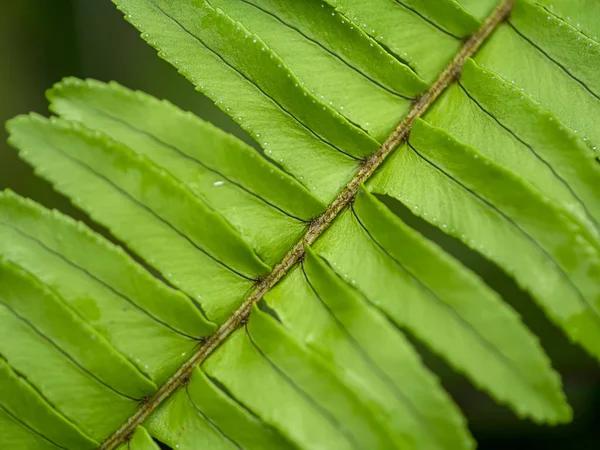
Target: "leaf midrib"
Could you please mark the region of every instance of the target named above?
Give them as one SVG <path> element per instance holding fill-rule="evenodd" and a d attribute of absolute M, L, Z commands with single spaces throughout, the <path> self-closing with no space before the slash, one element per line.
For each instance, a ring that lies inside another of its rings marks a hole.
<path fill-rule="evenodd" d="M 288 273 L 290 269 L 303 259 L 306 247 L 312 245 L 316 240 L 332 223 L 339 213 L 352 203 L 361 185 L 368 180 L 391 152 L 403 141 L 407 139 L 415 120 L 422 116 L 451 83 L 457 80 L 467 59 L 473 55 L 501 22 L 507 18 L 517 0 L 502 0 L 479 29 L 467 39 L 455 57 L 446 67 L 425 93 L 417 99 L 408 114 L 398 125 L 377 151 L 370 156 L 362 163 L 359 171 L 321 215 L 311 222 L 304 235 L 266 277 L 264 277 L 236 311 L 210 336 L 205 339 L 202 345 L 187 362 L 180 367 L 171 378 L 164 383 L 153 396 L 145 400 L 134 414 L 118 429 L 102 443 L 99 450 L 112 450 L 125 441 L 132 435 L 138 425 L 142 424 L 177 388 L 189 381 L 195 367 L 201 363 L 238 328 L 247 322 L 253 306 Z"/>

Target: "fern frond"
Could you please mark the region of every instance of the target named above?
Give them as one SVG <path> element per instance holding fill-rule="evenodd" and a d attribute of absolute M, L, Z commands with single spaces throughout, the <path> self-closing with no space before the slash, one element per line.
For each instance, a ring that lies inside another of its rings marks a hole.
<path fill-rule="evenodd" d="M 598 160 L 600 91 L 597 4 L 590 1 L 352 0 L 114 0 L 143 38 L 251 135 L 262 150 L 256 150 L 169 103 L 112 83 L 66 79 L 48 91 L 51 111 L 61 117 L 21 116 L 9 122 L 10 140 L 25 161 L 103 228 L 116 245 L 79 223 L 6 190 L 0 198 L 0 444 L 12 448 L 83 448 L 155 450 L 159 442 L 174 449 L 472 449 L 475 444 L 462 414 L 409 341 L 419 340 L 477 386 L 524 418 L 547 424 L 566 423 L 573 417 L 561 383 L 539 341 L 510 306 L 472 270 L 402 220 L 390 206 L 395 202 L 487 258 L 516 280 L 570 338 L 600 360 L 600 166 Z"/>

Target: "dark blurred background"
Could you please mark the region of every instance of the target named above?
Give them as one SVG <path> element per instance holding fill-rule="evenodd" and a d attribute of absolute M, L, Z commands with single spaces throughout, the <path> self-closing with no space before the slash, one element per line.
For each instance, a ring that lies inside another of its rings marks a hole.
<path fill-rule="evenodd" d="M 191 111 L 250 142 L 243 131 L 216 108 L 155 54 L 154 50 L 144 44 L 135 30 L 123 21 L 120 14 L 108 0 L 0 0 L 0 123 L 16 115 L 33 111 L 48 115 L 44 91 L 65 76 L 89 77 L 104 81 L 115 80 L 129 87 L 142 90 L 161 98 L 166 98 L 183 108 Z M 543 316 L 526 295 L 496 268 L 451 239 L 415 219 L 399 205 L 391 202 L 390 206 L 413 225 L 433 238 L 482 275 L 486 281 L 502 293 L 521 314 L 529 327 L 538 335 L 564 380 L 565 390 L 575 411 L 573 424 L 551 428 L 520 420 L 504 407 L 497 405 L 485 395 L 478 392 L 461 376 L 454 373 L 438 358 L 419 345 L 428 365 L 440 375 L 445 386 L 465 412 L 480 449 L 562 449 L 585 450 L 600 449 L 600 366 L 567 341 Z M 6 133 L 2 127 L 0 142 L 0 190 L 7 187 L 51 207 L 55 207 L 79 218 L 86 219 L 44 182 L 34 177 L 32 170 L 18 159 L 15 151 L 6 145 Z"/>

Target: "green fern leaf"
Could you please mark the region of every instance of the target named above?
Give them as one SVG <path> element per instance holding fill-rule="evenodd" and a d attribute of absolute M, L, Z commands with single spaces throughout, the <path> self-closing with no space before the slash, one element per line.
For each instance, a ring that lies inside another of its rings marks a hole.
<path fill-rule="evenodd" d="M 523 418 L 549 424 L 569 422 L 573 416 L 559 379 L 538 340 L 501 296 L 463 263 L 401 219 L 400 206 L 484 256 L 510 275 L 572 340 L 600 360 L 600 167 L 598 160 L 600 97 L 600 9 L 595 1 L 472 0 L 114 0 L 145 40 L 253 137 L 261 152 L 169 103 L 113 83 L 65 79 L 47 92 L 51 111 L 59 117 L 20 116 L 8 122 L 10 141 L 25 161 L 99 225 L 108 239 L 83 224 L 8 191 L 0 193 L 0 418 L 2 449 L 158 449 L 160 444 L 175 449 L 471 449 L 475 445 L 463 414 L 423 362 L 409 339 L 419 340 L 482 390 Z"/>

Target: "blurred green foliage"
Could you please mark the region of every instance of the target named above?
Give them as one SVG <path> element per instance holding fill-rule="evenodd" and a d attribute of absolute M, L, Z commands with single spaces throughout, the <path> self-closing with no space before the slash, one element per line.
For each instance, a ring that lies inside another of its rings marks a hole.
<path fill-rule="evenodd" d="M 89 77 L 104 81 L 115 80 L 129 87 L 145 91 L 191 111 L 249 142 L 249 138 L 243 131 L 208 100 L 198 93 L 171 67 L 157 57 L 155 51 L 144 44 L 133 28 L 126 24 L 109 0 L 2 0 L 0 4 L 0 123 L 16 115 L 33 111 L 48 115 L 44 91 L 65 76 Z M 518 419 L 504 407 L 497 405 L 485 395 L 476 391 L 463 377 L 453 372 L 439 359 L 417 343 L 427 362 L 441 377 L 444 385 L 467 414 L 472 430 L 482 449 L 554 449 L 587 450 L 600 449 L 600 367 L 578 348 L 570 345 L 560 332 L 548 322 L 527 296 L 507 277 L 495 267 L 450 238 L 422 223 L 396 203 L 390 201 L 390 206 L 411 224 L 437 241 L 471 267 L 475 269 L 522 314 L 527 324 L 541 339 L 556 367 L 562 374 L 567 394 L 575 410 L 575 421 L 571 425 L 552 428 L 538 426 Z M 85 220 L 84 216 L 73 208 L 66 199 L 55 193 L 49 185 L 34 176 L 33 171 L 18 159 L 15 151 L 6 144 L 6 134 L 3 130 L 0 142 L 0 189 L 7 188 Z"/>

